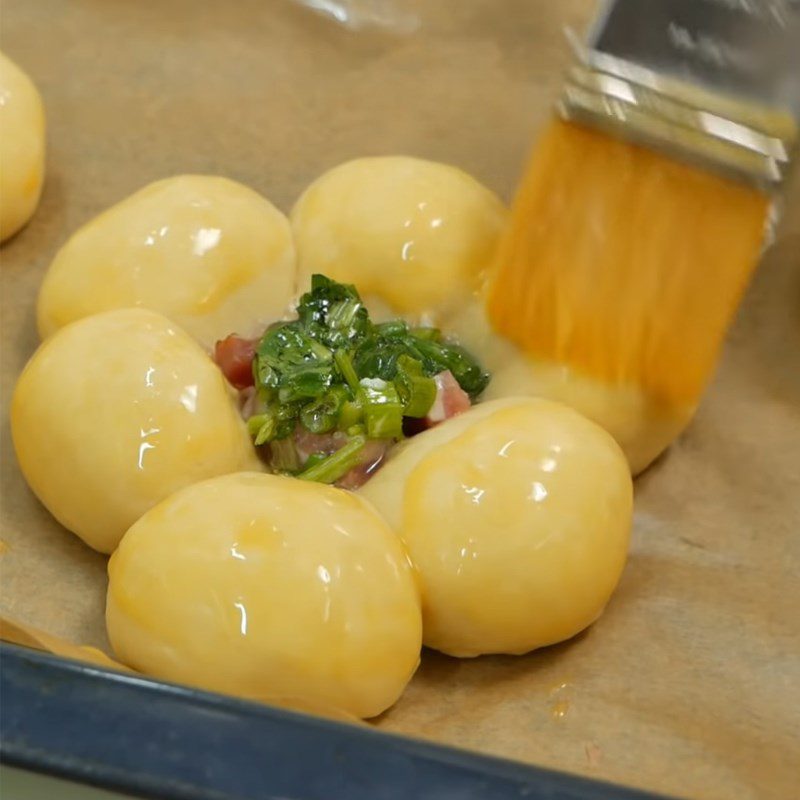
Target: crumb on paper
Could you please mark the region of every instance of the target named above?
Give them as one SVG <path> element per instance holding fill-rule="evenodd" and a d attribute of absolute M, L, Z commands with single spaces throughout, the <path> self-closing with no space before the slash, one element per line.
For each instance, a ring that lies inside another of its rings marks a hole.
<path fill-rule="evenodd" d="M 598 766 L 602 759 L 603 750 L 595 743 L 593 742 L 586 742 L 584 747 L 587 761 L 590 766 Z"/>

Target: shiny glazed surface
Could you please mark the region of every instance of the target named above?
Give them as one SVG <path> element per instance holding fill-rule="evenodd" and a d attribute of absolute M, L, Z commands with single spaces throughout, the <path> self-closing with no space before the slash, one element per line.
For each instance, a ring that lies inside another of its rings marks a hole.
<path fill-rule="evenodd" d="M 137 306 L 156 310 L 178 323 L 208 349 L 232 331 L 247 336 L 259 333 L 266 322 L 282 315 L 295 289 L 295 257 L 288 220 L 269 201 L 250 188 L 225 178 L 199 175 L 181 175 L 152 183 L 100 214 L 77 230 L 57 253 L 46 274 L 39 293 L 37 314 L 40 335 L 43 339 L 68 322 L 107 309 Z"/>
<path fill-rule="evenodd" d="M 497 196 L 465 172 L 444 164 L 409 157 L 397 156 L 359 159 L 339 165 L 315 180 L 298 200 L 290 215 L 298 253 L 300 288 L 305 289 L 313 272 L 321 272 L 336 280 L 354 283 L 365 298 L 376 295 L 397 313 L 437 316 L 443 309 L 457 306 L 477 285 L 481 271 L 487 266 L 508 213 Z"/>
<path fill-rule="evenodd" d="M 421 617 L 417 590 L 403 546 L 380 516 L 361 498 L 345 491 L 280 476 L 241 473 L 212 479 L 184 489 L 150 511 L 129 530 L 110 562 L 107 610 L 108 635 L 117 655 L 128 664 L 151 675 L 252 698 L 287 695 L 338 708 L 361 717 L 373 717 L 395 702 L 418 665 L 421 642 Z"/>
<path fill-rule="evenodd" d="M 24 71 L 0 52 L 0 241 L 7 239 L 27 223 L 38 205 L 44 174 L 45 144 L 45 118 L 41 97 L 35 85 Z"/>
<path fill-rule="evenodd" d="M 452 655 L 471 656 L 487 653 L 521 653 L 567 639 L 591 624 L 601 613 L 620 577 L 625 563 L 632 520 L 632 482 L 622 453 L 608 434 L 567 407 L 546 400 L 519 398 L 485 404 L 434 431 L 411 440 L 361 491 L 398 529 L 420 574 L 423 590 L 424 644 Z"/>
<path fill-rule="evenodd" d="M 187 334 L 161 315 L 138 308 L 108 312 L 81 320 L 60 330 L 38 349 L 19 378 L 11 404 L 11 430 L 19 465 L 31 489 L 59 522 L 100 552 L 112 552 L 128 527 L 157 502 L 183 486 L 219 474 L 256 467 L 258 462 L 230 389 L 215 364 Z"/>
<path fill-rule="evenodd" d="M 461 309 L 447 324 L 466 347 L 472 351 L 492 374 L 492 379 L 484 394 L 485 400 L 524 395 L 537 396 L 566 404 L 608 431 L 622 448 L 634 476 L 643 471 L 675 440 L 691 421 L 695 410 L 693 405 L 661 405 L 639 387 L 629 384 L 615 384 L 582 374 L 571 365 L 548 362 L 532 357 L 492 330 L 479 297 Z"/>

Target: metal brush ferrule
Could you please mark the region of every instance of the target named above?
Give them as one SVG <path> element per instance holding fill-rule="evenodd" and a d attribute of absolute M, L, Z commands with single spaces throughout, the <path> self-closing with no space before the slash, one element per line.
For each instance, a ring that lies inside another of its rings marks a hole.
<path fill-rule="evenodd" d="M 558 108 L 565 118 L 589 124 L 638 143 L 649 145 L 771 190 L 777 188 L 785 178 L 800 134 L 800 0 L 609 0 L 603 4 L 584 45 L 577 45 L 578 63 L 570 70 Z"/>

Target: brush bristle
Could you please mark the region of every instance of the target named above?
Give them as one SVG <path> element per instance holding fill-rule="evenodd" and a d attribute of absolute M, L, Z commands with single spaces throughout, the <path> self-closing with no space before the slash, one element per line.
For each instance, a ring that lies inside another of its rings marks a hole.
<path fill-rule="evenodd" d="M 536 357 L 570 365 L 604 381 L 638 385 L 660 401 L 677 404 L 697 401 L 713 369 L 722 341 L 759 257 L 770 200 L 758 191 L 647 150 L 566 122 L 554 121 L 537 145 L 515 200 L 509 227 L 500 245 L 489 288 L 488 313 L 495 329 Z"/>

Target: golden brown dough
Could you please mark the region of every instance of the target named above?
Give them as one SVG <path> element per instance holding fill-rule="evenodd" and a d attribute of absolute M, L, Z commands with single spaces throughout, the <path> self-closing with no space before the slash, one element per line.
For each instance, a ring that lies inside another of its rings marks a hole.
<path fill-rule="evenodd" d="M 71 321 L 108 309 L 137 306 L 156 310 L 179 324 L 208 350 L 216 341 L 234 332 L 247 336 L 259 334 L 265 325 L 283 314 L 295 290 L 295 256 L 288 219 L 267 200 L 246 186 L 221 177 L 183 174 L 152 183 L 105 211 L 76 231 L 58 252 L 43 281 L 38 300 L 38 328 L 43 339 Z"/>
<path fill-rule="evenodd" d="M 418 665 L 421 642 L 421 618 L 418 594 L 405 552 L 390 528 L 364 500 L 343 490 L 286 477 L 241 473 L 204 481 L 178 492 L 146 514 L 128 531 L 110 562 L 107 613 L 108 636 L 119 658 L 150 675 L 256 699 L 287 696 L 365 717 L 376 716 L 396 701 Z"/>
<path fill-rule="evenodd" d="M 537 398 L 515 398 L 483 404 L 404 443 L 361 491 L 399 532 L 421 577 L 425 645 L 459 657 L 492 653 L 519 654 L 570 638 L 599 617 L 618 581 L 626 560 L 632 514 L 632 484 L 625 458 L 613 439 L 601 428 L 564 405 Z"/>
<path fill-rule="evenodd" d="M 259 469 L 259 463 L 228 385 L 216 365 L 186 333 L 158 313 L 129 308 L 88 317 L 60 330 L 44 343 L 31 358 L 15 386 L 11 409 L 11 430 L 19 464 L 31 489 L 59 522 L 100 552 L 111 553 L 129 526 L 155 504 L 174 491 L 197 480 L 242 469 Z"/>
<path fill-rule="evenodd" d="M 0 52 L 0 241 L 7 239 L 24 226 L 32 216 L 39 202 L 44 177 L 45 147 L 45 117 L 41 96 L 29 76 L 5 55 Z"/>
<path fill-rule="evenodd" d="M 508 212 L 497 196 L 465 172 L 449 165 L 403 156 L 356 159 L 333 168 L 311 184 L 297 202 L 290 216 L 298 252 L 300 288 L 306 290 L 312 273 L 320 272 L 335 280 L 355 284 L 371 306 L 376 298 L 394 313 L 436 320 L 442 312 L 458 306 L 477 286 L 482 272 L 488 265 Z"/>

